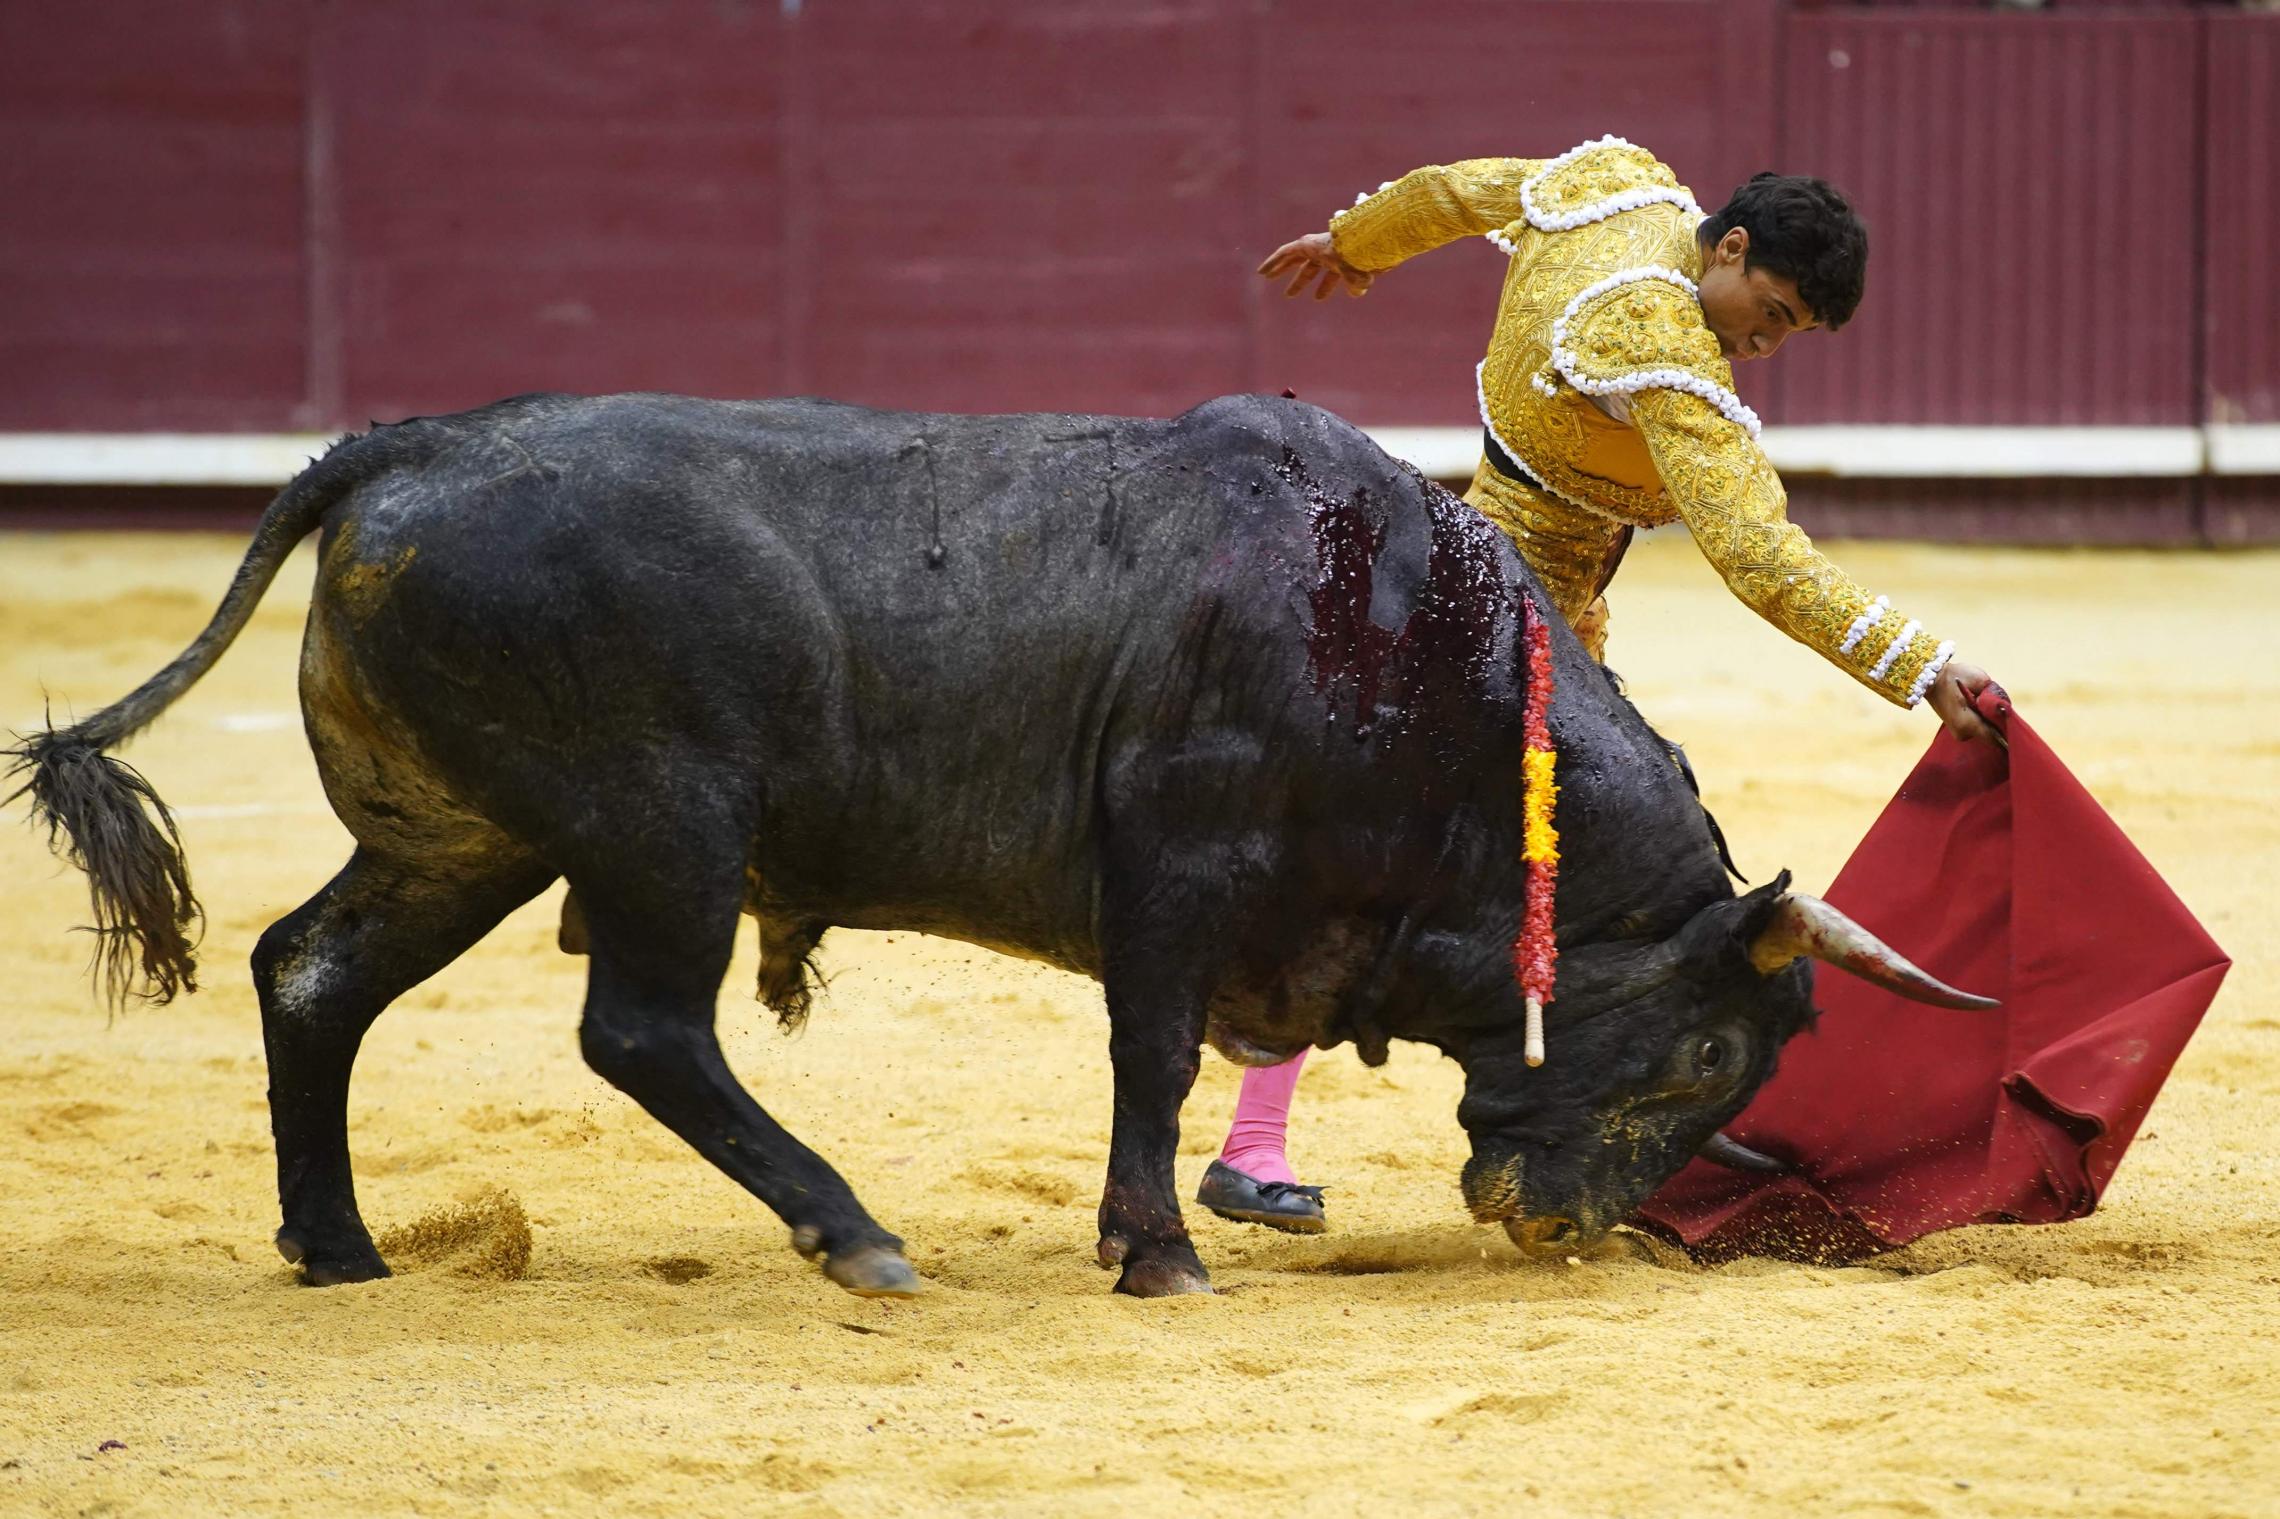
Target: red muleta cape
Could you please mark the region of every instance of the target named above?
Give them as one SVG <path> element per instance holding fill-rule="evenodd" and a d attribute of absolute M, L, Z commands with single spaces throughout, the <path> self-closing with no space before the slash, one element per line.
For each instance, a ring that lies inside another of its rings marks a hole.
<path fill-rule="evenodd" d="M 1791 1176 L 1739 1174 L 1696 1159 L 1648 1200 L 1634 1221 L 1714 1260 L 1751 1254 L 1826 1261 L 1859 1259 L 1941 1229 L 1974 1223 L 2050 1223 L 2091 1213 L 2170 1069 L 2213 999 L 2231 961 L 2053 753 L 2005 704 L 1981 704 L 2007 731 L 2009 751 L 1940 734 L 1825 895 L 1830 902 L 1948 984 L 2002 999 L 1996 1011 L 1949 1011 L 1914 1003 L 1828 967 L 1817 974 L 1818 1027 L 1788 1043 L 1776 1074 L 1727 1132 L 1746 1145 L 1796 1164 Z"/>

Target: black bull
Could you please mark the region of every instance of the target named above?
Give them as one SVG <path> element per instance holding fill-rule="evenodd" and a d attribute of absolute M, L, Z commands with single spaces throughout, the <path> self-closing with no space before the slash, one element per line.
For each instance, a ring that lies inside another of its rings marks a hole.
<path fill-rule="evenodd" d="M 1510 948 L 1522 911 L 1520 599 L 1534 584 L 1510 545 L 1475 513 L 1321 410 L 1266 398 L 1223 398 L 1173 420 L 892 415 L 821 403 L 536 396 L 378 429 L 339 444 L 278 496 L 214 620 L 185 653 L 123 702 L 16 750 L 36 811 L 90 876 L 106 980 L 161 998 L 192 985 L 196 909 L 169 816 L 134 771 L 103 753 L 151 721 L 220 656 L 297 540 L 323 529 L 299 678 L 307 731 L 329 799 L 357 846 L 336 878 L 262 936 L 252 960 L 262 1013 L 286 1253 L 316 1283 L 385 1274 L 353 1197 L 344 1105 L 355 1051 L 374 1018 L 553 881 L 568 878 L 564 944 L 591 953 L 581 1046 L 592 1067 L 773 1209 L 836 1282 L 860 1293 L 915 1289 L 900 1248 L 829 1165 L 778 1126 L 729 1072 L 713 1024 L 739 914 L 759 920 L 762 997 L 789 1021 L 806 1012 L 808 958 L 830 925 L 925 931 L 1034 957 L 1103 982 L 1115 1099 L 1098 1253 L 1126 1291 L 1157 1295 L 1206 1285 L 1173 1190 L 1178 1120 L 1205 1042 L 1248 1062 L 1349 1041 L 1376 1063 L 1393 1037 L 1429 1043 L 1463 1065 L 1466 1203 L 1531 1248 L 1575 1248 L 1620 1220 L 1739 1111 L 1810 1016 L 1810 972 L 1780 883 L 1735 897 L 1707 820 L 1667 750 L 1562 627 L 1554 632 L 1562 864 L 1549 1064 L 1527 1067 Z"/>

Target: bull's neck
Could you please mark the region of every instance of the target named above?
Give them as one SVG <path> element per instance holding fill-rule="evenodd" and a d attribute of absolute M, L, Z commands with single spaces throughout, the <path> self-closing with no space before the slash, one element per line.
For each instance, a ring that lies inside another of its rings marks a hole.
<path fill-rule="evenodd" d="M 1664 937 L 1707 904 L 1733 895 L 1702 807 L 1665 745 L 1579 650 L 1558 669 L 1564 699 L 1556 701 L 1551 716 L 1561 787 L 1556 819 L 1561 838 L 1556 917 L 1562 945 L 1616 938 Z"/>

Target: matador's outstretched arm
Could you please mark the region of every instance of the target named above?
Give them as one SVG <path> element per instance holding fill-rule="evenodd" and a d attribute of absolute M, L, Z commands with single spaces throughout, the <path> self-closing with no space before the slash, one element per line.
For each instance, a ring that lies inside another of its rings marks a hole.
<path fill-rule="evenodd" d="M 1521 186 L 1543 166 L 1541 159 L 1485 158 L 1421 167 L 1357 199 L 1356 205 L 1333 214 L 1328 233 L 1338 254 L 1356 268 L 1373 275 L 1448 243 L 1506 226 L 1523 215 Z"/>
<path fill-rule="evenodd" d="M 1281 246 L 1259 268 L 1269 278 L 1293 277 L 1285 294 L 1300 295 L 1311 285 L 1318 300 L 1343 287 L 1356 296 L 1365 293 L 1375 275 L 1420 253 L 1506 225 L 1522 214 L 1520 185 L 1543 165 L 1539 159 L 1485 158 L 1416 169 L 1333 215 L 1327 231 L 1312 233 Z"/>
<path fill-rule="evenodd" d="M 1984 671 L 1952 661 L 1953 648 L 1879 597 L 1872 598 L 1826 557 L 1786 515 L 1786 494 L 1772 464 L 1746 430 L 1707 401 L 1684 390 L 1644 389 L 1630 397 L 1631 412 L 1668 493 L 1703 553 L 1739 598 L 1775 625 L 1894 703 L 1912 707 L 1938 693 L 1933 705 L 1958 736 L 1975 736 L 1980 723 L 1969 712 L 1969 697 L 1988 681 Z"/>

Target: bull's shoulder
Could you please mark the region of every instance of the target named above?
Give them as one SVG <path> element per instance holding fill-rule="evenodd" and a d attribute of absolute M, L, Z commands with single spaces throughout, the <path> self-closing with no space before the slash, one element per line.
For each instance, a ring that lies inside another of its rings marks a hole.
<path fill-rule="evenodd" d="M 1213 437 L 1281 443 L 1332 439 L 1368 441 L 1366 434 L 1329 410 L 1286 396 L 1244 393 L 1222 396 L 1206 401 L 1171 419 L 1167 428 L 1176 436 L 1192 438 Z"/>
<path fill-rule="evenodd" d="M 1337 478 L 1378 491 L 1396 487 L 1420 493 L 1425 485 L 1412 467 L 1390 456 L 1358 426 L 1324 408 L 1286 396 L 1234 394 L 1204 402 L 1164 424 L 1168 443 L 1180 449 L 1227 459 L 1259 459 L 1271 465 L 1285 465 L 1295 460 L 1320 479 Z"/>

